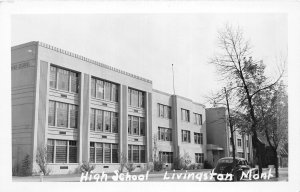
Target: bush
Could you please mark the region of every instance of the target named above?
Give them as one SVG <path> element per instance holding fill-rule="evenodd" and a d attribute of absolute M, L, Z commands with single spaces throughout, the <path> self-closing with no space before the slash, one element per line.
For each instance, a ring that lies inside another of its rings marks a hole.
<path fill-rule="evenodd" d="M 32 163 L 32 162 L 29 155 L 27 154 L 23 160 L 22 162 L 21 173 L 22 176 L 28 176 L 32 175 L 32 169 L 31 171 Z"/>
<path fill-rule="evenodd" d="M 94 165 L 90 165 L 90 163 L 85 161 L 81 164 L 80 169 L 82 173 L 89 173 L 96 168 L 95 167 Z"/>
<path fill-rule="evenodd" d="M 127 162 L 125 165 L 126 168 L 128 172 L 130 172 L 134 171 L 136 167 L 135 168 L 134 163 L 130 162 Z"/>
<path fill-rule="evenodd" d="M 42 148 L 38 148 L 36 156 L 36 163 L 38 164 L 40 171 L 41 172 L 45 175 L 49 175 L 51 170 L 47 167 L 47 148 L 45 147 L 40 147 Z"/>
<path fill-rule="evenodd" d="M 154 171 L 161 171 L 163 168 L 163 164 L 165 164 L 161 161 L 156 161 L 152 162 L 154 163 Z"/>
<path fill-rule="evenodd" d="M 204 169 L 212 169 L 213 167 L 206 159 L 204 162 Z"/>
<path fill-rule="evenodd" d="M 191 170 L 197 169 L 197 164 L 192 163 L 192 165 L 191 163 L 188 167 L 189 170 Z"/>

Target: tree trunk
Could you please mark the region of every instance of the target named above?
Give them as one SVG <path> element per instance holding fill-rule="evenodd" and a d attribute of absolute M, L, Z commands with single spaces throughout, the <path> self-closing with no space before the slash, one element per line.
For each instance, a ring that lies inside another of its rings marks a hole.
<path fill-rule="evenodd" d="M 254 145 L 256 149 L 256 154 L 255 154 L 258 159 L 258 163 L 257 161 L 259 168 L 259 175 L 263 174 L 262 173 L 262 153 L 260 143 L 259 143 L 256 131 L 253 131 L 253 137 Z"/>
<path fill-rule="evenodd" d="M 275 177 L 278 178 L 279 177 L 278 162 L 277 150 L 273 150 L 273 153 L 275 157 L 275 163 L 274 161 L 275 171 Z"/>

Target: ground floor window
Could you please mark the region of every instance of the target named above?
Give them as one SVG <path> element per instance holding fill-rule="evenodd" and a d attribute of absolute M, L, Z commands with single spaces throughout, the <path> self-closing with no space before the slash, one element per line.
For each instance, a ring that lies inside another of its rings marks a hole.
<path fill-rule="evenodd" d="M 146 161 L 146 153 L 145 146 L 143 145 L 128 145 L 128 160 L 129 162 L 138 163 L 145 163 Z"/>
<path fill-rule="evenodd" d="M 164 162 L 165 163 L 173 163 L 173 152 L 166 152 L 160 151 L 159 153 L 159 157 L 160 161 Z"/>
<path fill-rule="evenodd" d="M 75 141 L 69 140 L 71 141 L 65 140 L 60 140 L 48 139 L 47 142 L 47 162 L 50 163 L 77 163 L 77 142 Z"/>
<path fill-rule="evenodd" d="M 243 158 L 244 158 L 244 153 L 242 152 L 238 152 L 238 157 Z"/>
<path fill-rule="evenodd" d="M 195 153 L 195 163 L 204 163 L 204 153 Z"/>
<path fill-rule="evenodd" d="M 119 161 L 118 152 L 119 154 L 119 149 L 118 144 L 105 143 L 95 142 L 90 142 L 90 162 L 93 163 L 118 163 Z"/>

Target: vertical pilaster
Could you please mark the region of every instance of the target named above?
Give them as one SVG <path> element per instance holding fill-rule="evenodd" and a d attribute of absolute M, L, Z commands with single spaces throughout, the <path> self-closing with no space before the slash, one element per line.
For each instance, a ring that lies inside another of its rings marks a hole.
<path fill-rule="evenodd" d="M 150 162 L 152 159 L 152 94 L 147 92 L 146 91 L 145 97 L 145 101 L 146 101 L 145 105 L 146 109 L 145 108 L 146 113 L 145 117 L 146 117 L 146 152 L 146 162 Z"/>
<path fill-rule="evenodd" d="M 120 127 L 120 152 L 127 156 L 128 157 L 127 151 L 128 153 L 128 130 L 127 132 L 128 124 L 128 87 L 125 85 L 121 85 L 120 88 Z"/>
<path fill-rule="evenodd" d="M 180 134 L 178 128 L 178 117 L 179 119 L 177 112 L 178 111 L 176 95 L 172 95 L 172 124 L 173 132 L 172 130 L 173 144 L 173 151 L 174 157 L 179 157 L 179 138 Z"/>

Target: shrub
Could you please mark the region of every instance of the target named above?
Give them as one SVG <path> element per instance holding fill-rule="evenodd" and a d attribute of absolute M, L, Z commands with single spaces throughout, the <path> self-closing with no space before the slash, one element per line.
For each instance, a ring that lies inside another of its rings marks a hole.
<path fill-rule="evenodd" d="M 119 171 L 121 174 L 126 166 L 127 160 L 126 154 L 125 153 L 121 153 L 120 156 L 120 166 Z"/>
<path fill-rule="evenodd" d="M 32 165 L 32 161 L 30 160 L 30 156 L 27 154 L 23 160 L 22 162 L 21 173 L 22 176 L 28 176 L 32 175 L 32 171 L 31 169 Z"/>
<path fill-rule="evenodd" d="M 153 162 L 154 164 L 154 171 L 161 171 L 163 168 L 163 162 L 161 161 L 155 161 Z"/>
<path fill-rule="evenodd" d="M 197 169 L 197 164 L 192 163 L 192 165 L 191 163 L 188 167 L 189 170 L 191 170 Z"/>
<path fill-rule="evenodd" d="M 85 173 L 89 173 L 96 168 L 95 167 L 94 165 L 90 165 L 90 163 L 85 161 L 84 160 L 80 167 L 81 172 Z"/>
<path fill-rule="evenodd" d="M 38 148 L 36 156 L 36 163 L 38 164 L 40 171 L 41 172 L 45 175 L 49 175 L 51 171 L 47 166 L 47 147 L 40 147 L 42 148 Z"/>
<path fill-rule="evenodd" d="M 130 162 L 127 162 L 125 165 L 126 168 L 128 172 L 130 172 L 134 171 L 136 167 L 135 168 L 134 163 Z"/>

